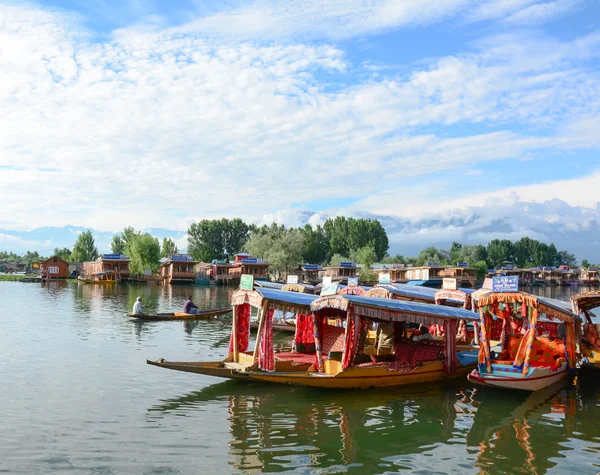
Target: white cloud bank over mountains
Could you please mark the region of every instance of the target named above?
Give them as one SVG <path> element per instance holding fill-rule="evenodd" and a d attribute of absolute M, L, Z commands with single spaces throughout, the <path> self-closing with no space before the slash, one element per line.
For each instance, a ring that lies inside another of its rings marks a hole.
<path fill-rule="evenodd" d="M 206 217 L 237 216 L 256 221 L 274 218 L 298 225 L 297 210 L 314 210 L 324 217 L 337 214 L 382 216 L 391 234 L 394 252 L 412 253 L 402 247 L 453 240 L 474 241 L 529 232 L 531 237 L 562 238 L 582 257 L 600 256 L 600 247 L 592 234 L 597 228 L 600 175 L 592 170 L 562 183 L 513 187 L 492 179 L 486 171 L 480 178 L 495 186 L 452 193 L 451 179 L 478 174 L 481 167 L 506 160 L 539 161 L 539 167 L 548 167 L 547 155 L 597 152 L 600 147 L 600 78 L 596 69 L 600 48 L 600 31 L 586 32 L 570 40 L 558 40 L 530 30 L 511 30 L 479 39 L 466 50 L 383 73 L 352 62 L 336 40 L 453 19 L 467 23 L 493 20 L 504 24 L 535 25 L 581 7 L 582 1 L 509 0 L 505 2 L 432 0 L 315 2 L 262 2 L 212 14 L 176 27 L 161 27 L 159 21 L 117 31 L 98 40 L 71 15 L 22 4 L 0 3 L 0 229 L 28 229 L 72 223 L 103 231 L 117 231 L 127 225 L 185 230 L 191 222 Z M 11 247 L 8 238 L 0 236 L 0 247 Z M 317 44 L 306 39 L 326 38 Z"/>

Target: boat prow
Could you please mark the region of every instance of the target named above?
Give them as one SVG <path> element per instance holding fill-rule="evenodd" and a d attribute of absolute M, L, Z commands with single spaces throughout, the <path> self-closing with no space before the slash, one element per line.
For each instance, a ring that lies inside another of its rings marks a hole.
<path fill-rule="evenodd" d="M 235 367 L 234 363 L 227 363 L 222 361 L 212 362 L 170 362 L 162 358 L 155 361 L 147 360 L 147 364 L 173 370 L 219 377 L 234 379 L 248 379 L 248 374 L 240 373 Z"/>
<path fill-rule="evenodd" d="M 559 368 L 555 370 L 549 367 L 531 368 L 526 376 L 522 376 L 520 372 L 512 372 L 508 365 L 493 365 L 493 369 L 491 373 L 481 373 L 476 368 L 468 375 L 468 379 L 475 384 L 501 388 L 517 389 L 529 391 L 535 391 L 551 385 L 567 377 L 569 373 L 567 363 L 563 362 Z"/>
<path fill-rule="evenodd" d="M 231 312 L 231 307 L 224 308 L 204 310 L 196 314 L 191 314 L 180 312 L 153 314 L 134 314 L 128 313 L 127 316 L 141 320 L 152 321 L 186 320 L 206 320 L 221 315 L 226 314 Z"/>

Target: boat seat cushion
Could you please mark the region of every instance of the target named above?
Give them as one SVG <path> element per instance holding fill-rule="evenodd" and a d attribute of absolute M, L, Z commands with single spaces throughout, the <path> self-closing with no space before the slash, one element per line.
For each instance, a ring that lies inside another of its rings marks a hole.
<path fill-rule="evenodd" d="M 444 349 L 443 342 L 431 341 L 420 341 L 414 346 L 417 346 L 412 358 L 412 363 L 420 363 L 424 362 L 444 360 Z"/>
<path fill-rule="evenodd" d="M 332 352 L 339 352 L 343 351 L 344 347 L 344 343 L 345 329 L 342 327 L 330 326 L 328 325 L 324 330 L 323 342 L 322 343 L 322 354 L 326 355 Z"/>
<path fill-rule="evenodd" d="M 600 333 L 599 329 L 600 325 L 597 325 L 592 323 L 584 324 L 584 338 L 595 348 L 600 348 Z"/>
<path fill-rule="evenodd" d="M 557 367 L 557 361 L 565 356 L 565 347 L 564 342 L 557 340 L 552 340 L 544 338 L 535 338 L 533 346 L 530 355 L 530 365 L 536 367 L 549 366 L 555 368 Z"/>
<path fill-rule="evenodd" d="M 275 353 L 275 359 L 281 361 L 291 361 L 295 364 L 303 364 L 310 365 L 316 362 L 316 355 L 314 354 L 299 353 L 293 352 L 285 352 L 283 353 Z"/>

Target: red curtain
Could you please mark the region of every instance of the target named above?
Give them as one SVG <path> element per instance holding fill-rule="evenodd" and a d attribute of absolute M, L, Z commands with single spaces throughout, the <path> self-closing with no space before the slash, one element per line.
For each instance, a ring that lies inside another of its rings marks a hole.
<path fill-rule="evenodd" d="M 347 327 L 345 338 L 345 343 L 342 361 L 342 369 L 344 370 L 353 365 L 359 345 L 359 337 L 362 331 L 366 331 L 366 321 L 361 320 L 360 316 L 352 314 L 349 314 L 347 318 Z"/>
<path fill-rule="evenodd" d="M 229 347 L 229 354 L 233 353 L 233 338 L 237 337 L 238 352 L 245 352 L 248 348 L 250 328 L 250 304 L 244 304 L 237 306 L 237 335 L 233 336 L 233 327 Z"/>
<path fill-rule="evenodd" d="M 273 341 L 273 326 L 272 324 L 274 309 L 269 309 L 266 315 L 262 333 L 259 337 L 259 341 L 258 364 L 259 368 L 265 371 L 275 371 L 275 363 Z"/>
<path fill-rule="evenodd" d="M 296 321 L 296 328 L 293 345 L 304 344 L 315 344 L 314 321 L 314 317 L 311 315 L 298 314 Z"/>

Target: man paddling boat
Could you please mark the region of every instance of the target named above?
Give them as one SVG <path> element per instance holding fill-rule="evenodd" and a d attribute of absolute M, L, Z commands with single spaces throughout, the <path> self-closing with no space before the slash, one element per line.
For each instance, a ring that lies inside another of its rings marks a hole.
<path fill-rule="evenodd" d="M 132 312 L 132 315 L 143 315 L 144 313 L 142 309 L 142 302 L 141 304 L 142 298 L 139 296 L 138 296 L 135 303 L 134 304 Z"/>

